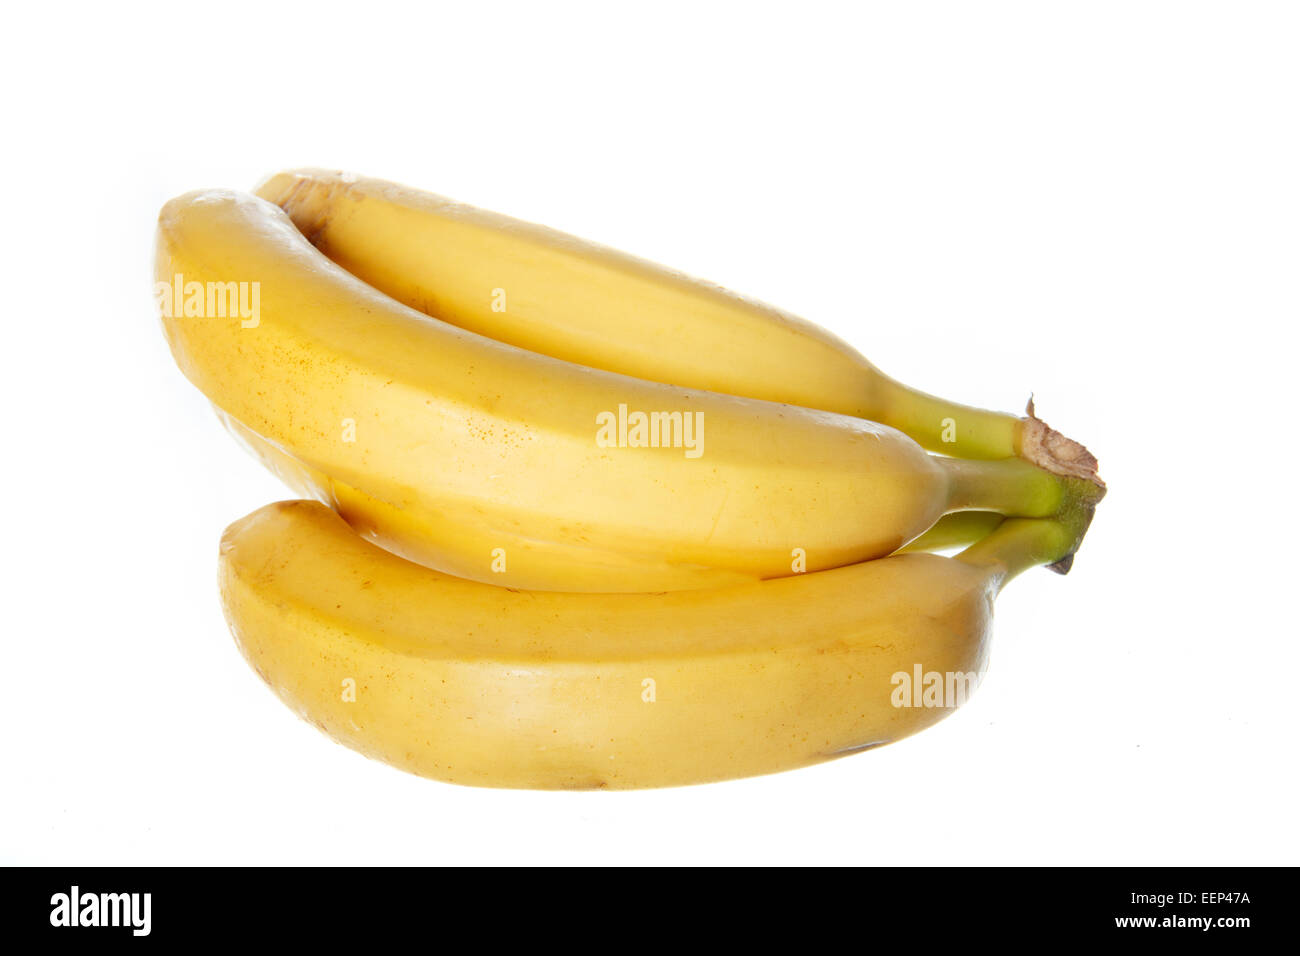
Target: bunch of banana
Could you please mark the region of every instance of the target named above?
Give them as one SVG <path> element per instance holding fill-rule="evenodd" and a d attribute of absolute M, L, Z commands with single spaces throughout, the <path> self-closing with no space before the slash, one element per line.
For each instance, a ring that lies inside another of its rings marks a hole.
<path fill-rule="evenodd" d="M 421 774 L 468 783 L 529 787 L 656 786 L 768 772 L 896 739 L 939 719 L 945 707 L 897 705 L 897 675 L 982 673 L 992 596 L 1014 574 L 1037 563 L 1067 567 L 1103 490 L 1091 455 L 1039 422 L 949 404 L 886 379 L 846 345 L 800 320 L 649 264 L 549 231 L 383 183 L 311 171 L 273 176 L 252 196 L 224 190 L 188 194 L 165 205 L 159 221 L 155 274 L 165 333 L 180 369 L 211 400 L 230 432 L 307 501 L 275 504 L 231 526 L 222 542 L 222 592 L 228 617 L 247 659 L 290 705 L 346 744 Z M 955 558 L 896 552 L 971 544 Z"/>

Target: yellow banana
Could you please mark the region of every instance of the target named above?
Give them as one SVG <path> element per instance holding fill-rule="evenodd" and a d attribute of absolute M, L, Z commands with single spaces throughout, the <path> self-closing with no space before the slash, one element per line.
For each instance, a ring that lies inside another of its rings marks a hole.
<path fill-rule="evenodd" d="M 220 580 L 224 609 L 239 647 L 254 669 L 291 708 L 342 744 L 413 773 L 462 784 L 527 788 L 629 788 L 689 784 L 779 771 L 895 741 L 940 720 L 971 690 L 986 666 L 993 598 L 1008 578 L 1028 566 L 1055 560 L 1074 548 L 1068 527 L 1049 520 L 1010 520 L 956 559 L 911 553 L 822 572 L 719 589 L 658 594 L 583 594 L 518 591 L 462 580 L 412 564 L 359 538 L 336 514 L 314 501 L 272 504 L 233 524 L 221 539 Z"/>
<path fill-rule="evenodd" d="M 884 375 L 848 344 L 800 318 L 648 262 L 555 231 L 394 184 L 325 170 L 305 169 L 272 175 L 256 193 L 282 206 L 320 251 L 361 279 L 406 304 L 455 325 L 501 341 L 580 364 L 671 384 L 834 411 L 892 425 L 930 449 L 961 458 L 1024 457 L 1056 473 L 1096 480 L 1096 461 L 1084 447 L 1042 424 L 1030 406 L 1025 419 L 960 405 L 919 392 Z"/>
<path fill-rule="evenodd" d="M 346 499 L 341 502 L 338 496 L 321 497 L 320 490 L 334 484 L 325 476 L 310 469 L 214 406 L 218 418 L 238 444 L 295 492 L 305 498 L 315 498 L 345 515 L 351 510 Z M 987 536 L 1004 520 L 1004 516 L 993 512 L 965 511 L 944 515 L 934 526 L 899 550 L 903 552 L 937 551 L 967 546 Z"/>
<path fill-rule="evenodd" d="M 1029 516 L 1053 515 L 1073 496 L 1064 480 L 1022 461 L 973 462 L 933 458 L 896 430 L 849 416 L 655 383 L 560 361 L 466 332 L 401 305 L 339 268 L 314 249 L 282 211 L 269 202 L 227 190 L 186 195 L 167 204 L 159 219 L 156 279 L 165 332 L 178 366 L 229 418 L 300 469 L 297 477 L 364 534 L 401 554 L 461 576 L 514 587 L 580 591 L 677 590 L 842 566 L 888 554 L 924 532 L 945 512 L 974 509 Z"/>

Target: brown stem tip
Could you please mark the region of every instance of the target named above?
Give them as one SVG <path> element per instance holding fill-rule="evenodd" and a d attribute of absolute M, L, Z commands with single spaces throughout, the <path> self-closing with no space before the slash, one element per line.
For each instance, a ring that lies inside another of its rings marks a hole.
<path fill-rule="evenodd" d="M 1061 575 L 1068 574 L 1073 564 L 1075 555 L 1073 553 L 1068 555 L 1056 562 L 1046 566 L 1049 570 Z"/>
<path fill-rule="evenodd" d="M 1026 417 L 1023 421 L 1021 448 L 1022 457 L 1046 470 L 1059 475 L 1089 480 L 1104 490 L 1105 485 L 1098 475 L 1098 460 L 1086 447 L 1056 431 L 1036 416 L 1032 395 L 1026 407 Z"/>

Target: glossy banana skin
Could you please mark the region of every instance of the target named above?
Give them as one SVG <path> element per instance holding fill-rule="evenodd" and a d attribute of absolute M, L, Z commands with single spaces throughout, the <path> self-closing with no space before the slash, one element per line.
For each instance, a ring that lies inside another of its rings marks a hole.
<path fill-rule="evenodd" d="M 775 772 L 878 746 L 917 732 L 948 714 L 950 707 L 896 707 L 897 673 L 982 673 L 986 664 L 993 600 L 1000 580 L 994 570 L 932 555 L 907 554 L 822 572 L 719 589 L 658 594 L 581 594 L 521 592 L 453 578 L 403 560 L 362 540 L 334 513 L 318 503 L 298 501 L 270 505 L 231 525 L 221 541 L 220 578 L 224 609 L 243 655 L 286 704 L 334 739 L 366 755 L 423 776 L 464 784 L 514 788 L 584 789 L 674 786 Z"/>
<path fill-rule="evenodd" d="M 360 532 L 405 556 L 458 575 L 513 587 L 577 591 L 678 590 L 791 574 L 795 550 L 804 554 L 808 571 L 840 566 L 889 554 L 930 527 L 949 507 L 950 481 L 943 465 L 894 429 L 837 414 L 664 385 L 587 368 L 507 346 L 429 318 L 375 291 L 321 256 L 277 206 L 242 194 L 217 190 L 174 199 L 161 214 L 155 276 L 163 284 L 182 274 L 187 282 L 260 282 L 260 318 L 253 328 L 235 318 L 164 316 L 164 329 L 179 367 L 226 415 L 301 465 L 316 497 L 337 505 Z M 598 417 L 622 405 L 635 410 L 701 413 L 705 426 L 703 454 L 691 460 L 678 448 L 610 448 L 596 443 Z"/>
<path fill-rule="evenodd" d="M 281 206 L 321 251 L 361 279 L 409 306 L 482 335 L 576 363 L 656 381 L 832 411 L 881 422 L 904 431 L 926 448 L 965 458 L 1008 458 L 1020 454 L 1023 419 L 945 401 L 910 388 L 883 374 L 846 342 L 794 315 L 664 267 L 564 233 L 392 183 L 323 169 L 300 169 L 275 174 L 259 186 L 256 194 Z"/>
<path fill-rule="evenodd" d="M 321 501 L 343 516 L 354 528 L 366 524 L 365 511 L 378 506 L 371 500 L 362 509 L 352 506 L 360 494 L 353 489 L 345 489 L 321 473 L 315 472 L 214 406 L 217 417 L 235 441 L 294 492 L 302 497 Z M 1006 519 L 996 512 L 962 511 L 946 515 L 927 531 L 901 548 L 900 552 L 930 552 L 948 550 L 969 545 L 987 536 Z M 758 578 L 745 578 L 727 583 L 745 583 Z M 433 563 L 446 564 L 443 559 Z"/>

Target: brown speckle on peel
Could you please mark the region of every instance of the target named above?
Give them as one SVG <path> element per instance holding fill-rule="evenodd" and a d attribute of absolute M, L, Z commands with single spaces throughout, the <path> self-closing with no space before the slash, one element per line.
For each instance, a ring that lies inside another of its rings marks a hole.
<path fill-rule="evenodd" d="M 309 178 L 303 178 L 296 181 L 285 196 L 278 201 L 279 205 L 313 246 L 320 248 L 330 223 L 335 203 L 335 192 L 339 189 L 346 191 L 347 186 L 343 184 L 329 186 L 323 199 L 313 203 L 313 191 L 318 188 Z"/>

